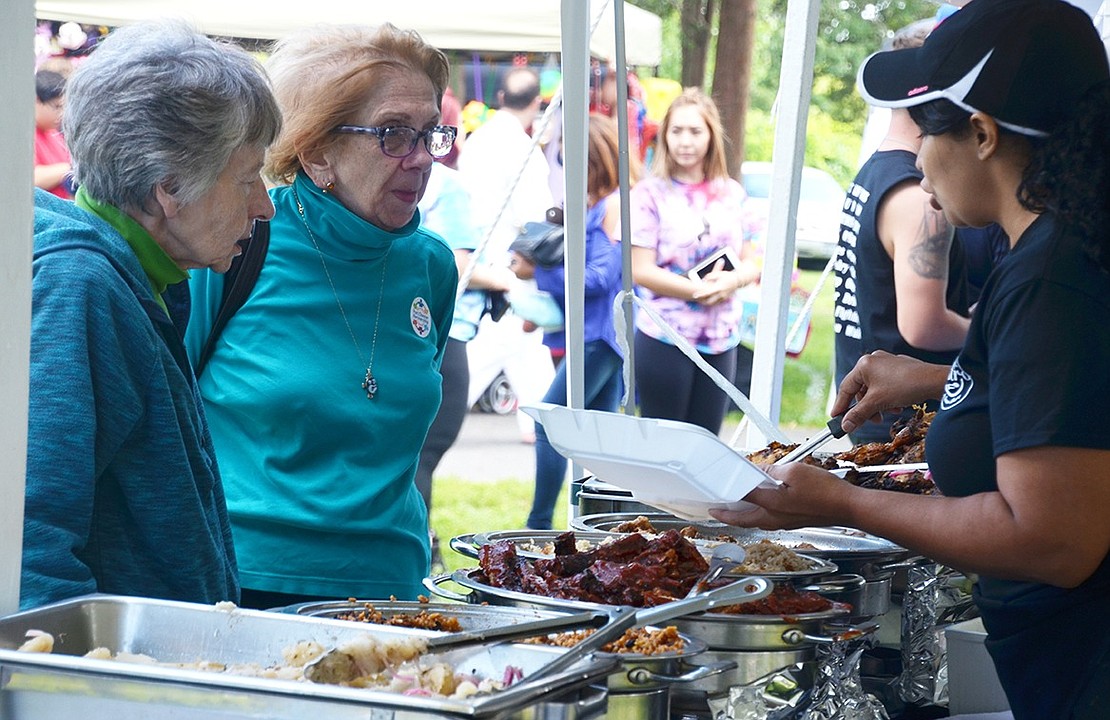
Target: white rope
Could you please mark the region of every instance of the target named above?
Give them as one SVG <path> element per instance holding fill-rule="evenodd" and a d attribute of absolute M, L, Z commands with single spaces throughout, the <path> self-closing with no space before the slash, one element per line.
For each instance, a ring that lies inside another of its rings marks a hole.
<path fill-rule="evenodd" d="M 834 253 L 827 263 L 809 295 L 806 302 L 789 330 L 785 344 L 786 348 L 790 348 L 804 325 L 808 325 L 807 321 L 818 296 L 822 289 L 835 264 L 836 254 Z M 746 415 L 737 426 L 729 442 L 730 447 L 736 447 L 740 441 L 741 436 L 746 432 L 749 421 L 748 416 Z"/>
<path fill-rule="evenodd" d="M 613 304 L 614 325 L 617 331 L 617 341 L 626 358 L 629 350 L 624 329 L 631 318 L 626 318 L 622 304 L 626 296 L 630 296 L 634 305 L 644 312 L 661 328 L 668 339 L 720 388 L 728 395 L 736 405 L 768 438 L 782 442 L 788 442 L 787 436 L 755 407 L 747 397 L 713 367 L 707 363 L 698 351 L 669 325 L 645 302 L 634 294 L 623 291 L 617 294 Z M 633 385 L 630 366 L 626 362 L 623 369 L 624 387 L 623 406 L 628 407 Z"/>

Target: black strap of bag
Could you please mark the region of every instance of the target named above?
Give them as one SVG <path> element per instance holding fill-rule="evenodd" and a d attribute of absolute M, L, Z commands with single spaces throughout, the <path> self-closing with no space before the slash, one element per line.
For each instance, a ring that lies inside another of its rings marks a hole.
<path fill-rule="evenodd" d="M 195 375 L 199 378 L 203 372 L 215 348 L 215 344 L 230 318 L 241 308 L 252 291 L 263 266 L 267 254 L 270 236 L 270 226 L 268 221 L 256 221 L 242 253 L 234 259 L 230 268 L 224 275 L 224 283 L 220 305 L 215 320 L 194 368 Z"/>

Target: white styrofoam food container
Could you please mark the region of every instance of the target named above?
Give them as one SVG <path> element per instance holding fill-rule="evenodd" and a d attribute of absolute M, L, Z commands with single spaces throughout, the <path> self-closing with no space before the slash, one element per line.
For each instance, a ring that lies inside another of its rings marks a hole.
<path fill-rule="evenodd" d="M 762 483 L 776 483 L 764 471 L 700 426 L 676 421 L 639 417 L 602 411 L 572 409 L 550 403 L 520 408 L 542 425 L 553 448 L 568 459 L 583 466 L 604 482 L 631 491 L 636 500 L 689 520 L 709 520 L 709 508 L 741 509 L 752 506 L 741 499 Z"/>
<path fill-rule="evenodd" d="M 1008 701 L 1000 684 L 991 658 L 985 647 L 986 632 L 981 619 L 977 618 L 945 627 L 948 670 L 949 694 L 949 710 L 952 715 L 967 713 L 984 713 L 1004 711 L 1009 708 Z"/>

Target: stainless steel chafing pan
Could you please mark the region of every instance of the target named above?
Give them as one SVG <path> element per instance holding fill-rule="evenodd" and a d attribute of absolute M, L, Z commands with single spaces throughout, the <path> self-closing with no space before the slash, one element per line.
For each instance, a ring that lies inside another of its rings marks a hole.
<path fill-rule="evenodd" d="M 0 708 L 5 718 L 17 720 L 75 717 L 123 720 L 167 717 L 206 720 L 215 717 L 302 720 L 307 717 L 407 720 L 475 718 L 527 720 L 552 717 L 562 720 L 580 720 L 603 711 L 604 696 L 579 697 L 591 683 L 602 683 L 620 664 L 609 656 L 587 657 L 565 671 L 532 683 L 526 678 L 566 652 L 560 648 L 505 643 L 454 650 L 437 655 L 435 660 L 487 677 L 501 678 L 508 665 L 522 669 L 526 679 L 497 693 L 460 700 L 402 695 L 382 691 L 240 676 L 155 665 L 141 665 L 80 657 L 89 650 L 102 645 L 115 652 L 143 653 L 165 663 L 219 662 L 272 664 L 281 661 L 283 649 L 309 639 L 328 647 L 367 634 L 377 637 L 430 636 L 425 631 L 281 614 L 136 598 L 91 595 L 0 618 Z M 53 654 L 16 652 L 28 629 L 49 632 L 57 639 Z"/>
<path fill-rule="evenodd" d="M 768 531 L 752 528 L 741 528 L 720 523 L 706 521 L 695 523 L 664 513 L 605 513 L 575 517 L 571 522 L 572 528 L 592 533 L 603 532 L 614 533 L 617 526 L 644 516 L 658 532 L 691 527 L 707 538 L 725 536 L 746 545 L 766 538 L 809 556 L 820 558 L 834 562 L 841 573 L 854 573 L 869 578 L 895 570 L 898 562 L 910 554 L 902 547 L 885 539 L 852 528 L 840 527 L 814 527 L 791 530 Z M 714 540 L 695 540 L 695 544 L 710 543 Z"/>

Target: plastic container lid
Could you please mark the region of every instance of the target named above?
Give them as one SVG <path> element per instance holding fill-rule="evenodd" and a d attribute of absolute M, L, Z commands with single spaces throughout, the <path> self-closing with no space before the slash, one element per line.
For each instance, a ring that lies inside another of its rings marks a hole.
<path fill-rule="evenodd" d="M 588 469 L 600 480 L 630 491 L 636 500 L 689 520 L 709 520 L 709 508 L 745 509 L 753 506 L 741 499 L 761 483 L 776 484 L 770 476 L 702 427 L 677 421 L 639 417 L 602 411 L 572 409 L 550 403 L 520 408 L 543 426 L 551 446 L 562 455 Z"/>

